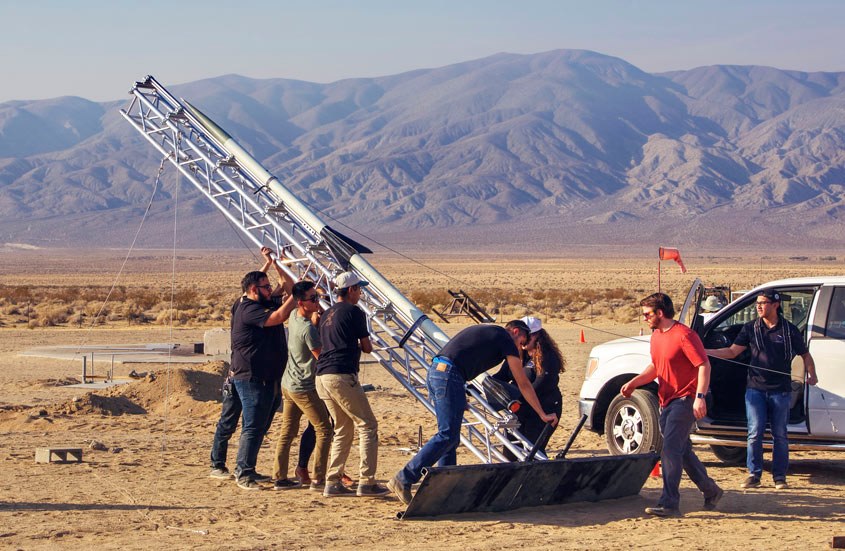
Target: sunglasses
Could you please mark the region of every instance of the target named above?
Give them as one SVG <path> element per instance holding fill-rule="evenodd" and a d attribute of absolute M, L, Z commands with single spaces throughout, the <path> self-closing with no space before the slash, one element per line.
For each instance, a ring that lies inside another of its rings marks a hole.
<path fill-rule="evenodd" d="M 268 285 L 270 284 L 266 285 L 256 285 L 257 288 L 262 288 L 267 290 L 268 291 L 272 291 L 272 285 Z"/>
<path fill-rule="evenodd" d="M 657 313 L 655 312 L 650 312 L 648 313 L 643 313 L 643 318 L 647 320 L 657 315 Z"/>
<path fill-rule="evenodd" d="M 303 302 L 315 302 L 313 303 L 319 302 L 320 298 L 321 297 L 317 294 L 316 294 L 311 297 L 307 297 L 300 300 Z"/>

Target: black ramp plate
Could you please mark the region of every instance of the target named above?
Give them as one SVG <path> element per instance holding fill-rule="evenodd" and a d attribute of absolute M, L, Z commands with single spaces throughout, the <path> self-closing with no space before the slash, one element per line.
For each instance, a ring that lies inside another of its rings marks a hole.
<path fill-rule="evenodd" d="M 659 458 L 655 453 L 633 455 L 567 459 L 529 462 L 432 467 L 427 473 L 402 518 L 413 518 L 473 512 L 495 512 L 527 507 L 619 498 L 638 494 Z"/>

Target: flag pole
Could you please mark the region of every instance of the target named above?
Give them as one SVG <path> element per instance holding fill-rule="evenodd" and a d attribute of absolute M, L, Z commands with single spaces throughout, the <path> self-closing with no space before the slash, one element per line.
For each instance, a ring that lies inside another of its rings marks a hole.
<path fill-rule="evenodd" d="M 658 250 L 658 262 L 657 260 L 658 268 L 658 288 L 657 293 L 661 292 L 661 262 L 660 247 Z"/>

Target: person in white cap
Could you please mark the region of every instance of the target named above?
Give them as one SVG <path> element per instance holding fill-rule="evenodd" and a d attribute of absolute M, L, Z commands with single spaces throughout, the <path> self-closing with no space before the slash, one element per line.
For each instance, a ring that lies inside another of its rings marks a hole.
<path fill-rule="evenodd" d="M 555 413 L 559 418 L 562 412 L 562 395 L 559 387 L 560 373 L 564 371 L 565 361 L 556 343 L 545 330 L 540 319 L 532 316 L 527 316 L 520 319 L 529 327 L 530 338 L 521 351 L 521 357 L 525 373 L 533 388 L 544 411 Z M 531 407 L 521 407 L 516 415 L 520 423 L 519 432 L 533 443 L 538 444 L 538 449 L 544 453 L 547 444 L 557 425 L 552 426 L 540 440 L 546 424 Z M 510 384 L 514 384 L 513 376 L 507 364 L 503 364 L 502 369 L 492 377 Z"/>
<path fill-rule="evenodd" d="M 714 295 L 710 295 L 700 304 L 702 311 L 700 315 L 705 323 L 716 314 L 723 306 L 719 300 L 719 298 Z"/>
<path fill-rule="evenodd" d="M 357 495 L 361 497 L 375 497 L 387 495 L 389 490 L 375 481 L 378 449 L 378 423 L 358 379 L 360 356 L 372 352 L 366 316 L 357 305 L 362 295 L 362 288 L 369 283 L 352 272 L 343 272 L 335 278 L 335 291 L 339 300 L 324 313 L 319 323 L 319 330 L 322 349 L 316 364 L 316 387 L 318 395 L 325 403 L 334 422 L 334 433 L 323 495 L 327 497 L 347 496 L 356 494 L 342 483 L 345 464 L 350 451 L 356 425 L 359 433 L 360 467 Z"/>

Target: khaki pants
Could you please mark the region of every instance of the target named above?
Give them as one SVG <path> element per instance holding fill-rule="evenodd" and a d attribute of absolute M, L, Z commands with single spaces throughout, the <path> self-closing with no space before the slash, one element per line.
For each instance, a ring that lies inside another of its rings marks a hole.
<path fill-rule="evenodd" d="M 327 484 L 339 481 L 344 472 L 344 467 L 350 451 L 353 440 L 354 427 L 358 426 L 359 436 L 360 464 L 359 485 L 370 485 L 375 483 L 375 474 L 377 467 L 378 439 L 378 424 L 356 374 L 325 374 L 316 377 L 317 394 L 323 399 L 334 422 L 334 434 L 331 447 L 330 463 L 327 474 Z"/>
<path fill-rule="evenodd" d="M 314 480 L 319 481 L 325 480 L 326 468 L 332 435 L 329 414 L 324 403 L 315 391 L 303 392 L 292 392 L 282 387 L 283 400 L 282 427 L 276 449 L 276 456 L 274 464 L 274 478 L 280 480 L 288 477 L 289 459 L 291 445 L 299 430 L 300 421 L 303 413 L 314 427 L 316 438 L 314 470 Z"/>

